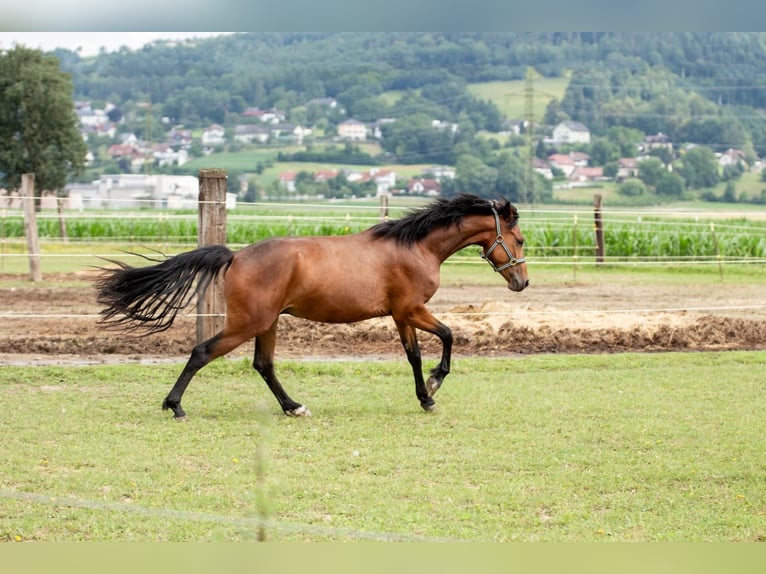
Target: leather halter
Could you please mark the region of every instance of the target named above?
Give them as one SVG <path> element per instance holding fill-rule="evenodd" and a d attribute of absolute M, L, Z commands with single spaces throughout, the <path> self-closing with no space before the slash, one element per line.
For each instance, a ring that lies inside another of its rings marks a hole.
<path fill-rule="evenodd" d="M 493 204 L 491 207 L 495 220 L 497 237 L 495 240 L 487 250 L 481 253 L 481 257 L 488 262 L 495 272 L 500 272 L 506 269 L 525 262 L 526 260 L 524 257 L 520 258 L 515 258 L 511 253 L 503 237 L 501 227 L 499 215 Z M 501 246 L 509 258 L 509 261 L 499 266 L 496 265 L 488 258 L 497 246 Z"/>

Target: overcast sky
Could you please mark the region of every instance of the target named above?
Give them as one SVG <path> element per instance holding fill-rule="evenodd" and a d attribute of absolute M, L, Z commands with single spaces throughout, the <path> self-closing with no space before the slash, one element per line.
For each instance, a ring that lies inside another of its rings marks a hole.
<path fill-rule="evenodd" d="M 208 37 L 223 34 L 222 32 L 0 32 L 0 49 L 10 49 L 17 44 L 48 51 L 58 48 L 65 48 L 75 51 L 81 47 L 81 56 L 97 55 L 102 47 L 109 51 L 117 50 L 122 46 L 126 46 L 132 49 L 137 49 L 150 42 L 159 39 L 178 39 L 198 37 Z"/>

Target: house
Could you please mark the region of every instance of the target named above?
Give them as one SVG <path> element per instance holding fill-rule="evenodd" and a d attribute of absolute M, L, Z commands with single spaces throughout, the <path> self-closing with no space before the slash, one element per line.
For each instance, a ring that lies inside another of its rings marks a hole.
<path fill-rule="evenodd" d="M 159 167 L 170 166 L 175 165 L 182 166 L 189 160 L 189 156 L 187 150 L 183 149 L 176 151 L 167 143 L 161 143 L 157 144 L 151 144 L 150 148 L 155 161 Z"/>
<path fill-rule="evenodd" d="M 617 160 L 618 170 L 616 176 L 619 179 L 624 179 L 633 177 L 637 177 L 638 173 L 639 161 L 635 158 L 620 158 Z"/>
<path fill-rule="evenodd" d="M 729 148 L 726 152 L 722 153 L 718 158 L 719 165 L 723 167 L 737 165 L 738 163 L 747 164 L 745 152 L 741 150 L 737 149 Z"/>
<path fill-rule="evenodd" d="M 656 135 L 647 135 L 639 146 L 639 150 L 642 151 L 647 152 L 653 149 L 662 148 L 666 148 L 672 151 L 673 147 L 671 139 L 666 135 L 659 131 Z"/>
<path fill-rule="evenodd" d="M 527 126 L 529 122 L 526 120 L 517 119 L 515 120 L 507 120 L 507 119 L 502 122 L 501 127 L 501 134 L 520 135 L 525 131 Z"/>
<path fill-rule="evenodd" d="M 374 182 L 376 186 L 376 196 L 387 195 L 395 187 L 396 181 L 396 172 L 392 170 L 388 170 L 376 168 L 372 168 L 369 173 L 370 177 Z"/>
<path fill-rule="evenodd" d="M 315 182 L 322 182 L 337 178 L 339 171 L 335 169 L 330 169 L 328 170 L 320 170 L 315 172 L 313 177 Z"/>
<path fill-rule="evenodd" d="M 577 167 L 571 157 L 567 154 L 553 154 L 548 157 L 548 162 L 551 168 L 557 169 L 563 173 L 565 177 L 569 178 L 569 177 Z"/>
<path fill-rule="evenodd" d="M 415 195 L 423 195 L 431 197 L 435 197 L 441 195 L 441 186 L 440 182 L 434 179 L 416 178 L 409 181 L 407 188 L 407 193 Z"/>
<path fill-rule="evenodd" d="M 296 192 L 296 180 L 297 174 L 293 171 L 287 171 L 279 174 L 278 178 L 279 184 L 289 192 Z"/>
<path fill-rule="evenodd" d="M 263 144 L 269 140 L 270 136 L 270 130 L 266 127 L 254 124 L 234 125 L 234 139 L 243 143 L 251 143 L 255 142 Z"/>
<path fill-rule="evenodd" d="M 590 160 L 590 156 L 583 152 L 570 151 L 568 155 L 569 155 L 573 162 L 576 167 L 588 167 Z"/>
<path fill-rule="evenodd" d="M 303 138 L 312 133 L 311 128 L 307 128 L 299 125 L 279 123 L 281 124 L 274 124 L 270 130 L 270 135 L 272 139 L 287 140 L 295 141 L 299 145 L 303 143 Z"/>
<path fill-rule="evenodd" d="M 566 121 L 558 124 L 553 131 L 553 142 L 558 145 L 563 144 L 590 143 L 590 132 L 586 126 L 579 122 L 571 121 Z"/>
<path fill-rule="evenodd" d="M 185 149 L 189 149 L 193 142 L 192 134 L 191 130 L 183 129 L 179 127 L 172 127 L 165 135 L 166 141 L 172 145 Z"/>
<path fill-rule="evenodd" d="M 338 136 L 342 139 L 347 139 L 355 141 L 366 141 L 367 129 L 364 123 L 354 119 L 348 119 L 338 124 L 337 128 Z"/>
<path fill-rule="evenodd" d="M 539 158 L 534 157 L 533 162 L 533 170 L 548 180 L 552 180 L 554 176 L 550 166 L 547 162 Z"/>
<path fill-rule="evenodd" d="M 244 117 L 255 117 L 263 123 L 268 123 L 275 124 L 282 122 L 286 119 L 285 113 L 275 108 L 271 108 L 266 110 L 262 110 L 256 107 L 250 107 L 240 114 Z"/>
<path fill-rule="evenodd" d="M 568 179 L 571 181 L 580 182 L 596 181 L 604 178 L 603 171 L 603 167 L 577 167 L 571 174 Z"/>
<path fill-rule="evenodd" d="M 203 145 L 210 146 L 221 145 L 225 143 L 225 129 L 220 124 L 213 124 L 204 130 L 201 139 Z"/>
<path fill-rule="evenodd" d="M 448 166 L 438 166 L 432 166 L 428 168 L 423 171 L 423 175 L 430 174 L 433 178 L 438 179 L 454 179 L 456 174 L 455 168 Z"/>

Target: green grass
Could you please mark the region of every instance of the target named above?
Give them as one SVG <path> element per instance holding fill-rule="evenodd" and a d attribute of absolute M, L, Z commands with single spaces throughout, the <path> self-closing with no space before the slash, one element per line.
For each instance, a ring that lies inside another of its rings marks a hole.
<path fill-rule="evenodd" d="M 468 92 L 478 98 L 490 101 L 496 104 L 504 116 L 510 119 L 519 119 L 525 117 L 525 101 L 527 84 L 525 80 L 513 81 L 477 83 L 468 85 Z M 536 78 L 532 84 L 532 95 L 533 113 L 538 120 L 542 118 L 549 102 L 554 98 L 560 101 L 563 97 L 569 82 L 568 78 L 556 77 L 558 78 Z"/>
<path fill-rule="evenodd" d="M 183 398 L 191 422 L 177 425 L 158 406 L 180 370 L 180 364 L 63 367 L 0 367 L 0 404 L 4 419 L 3 461 L 0 472 L 0 540 L 158 540 L 191 541 L 256 539 L 261 517 L 270 519 L 265 531 L 269 540 L 421 539 L 491 541 L 752 541 L 766 538 L 766 437 L 762 431 L 764 351 L 722 353 L 531 356 L 514 359 L 456 359 L 453 373 L 437 395 L 438 413 L 424 414 L 417 403 L 407 361 L 280 362 L 277 369 L 288 391 L 314 411 L 311 419 L 288 419 L 245 360 L 221 360 L 201 371 Z"/>

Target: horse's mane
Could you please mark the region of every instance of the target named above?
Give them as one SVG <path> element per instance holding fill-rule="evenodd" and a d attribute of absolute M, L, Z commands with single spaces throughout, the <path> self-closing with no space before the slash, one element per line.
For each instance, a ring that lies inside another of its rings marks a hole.
<path fill-rule="evenodd" d="M 412 245 L 423 239 L 435 229 L 455 225 L 459 225 L 464 217 L 470 215 L 491 215 L 493 206 L 499 213 L 503 214 L 512 227 L 518 219 L 518 211 L 505 199 L 495 202 L 470 194 L 462 194 L 450 199 L 439 198 L 425 206 L 411 212 L 402 218 L 378 223 L 370 229 L 374 236 L 380 238 L 390 238 L 407 245 Z"/>

